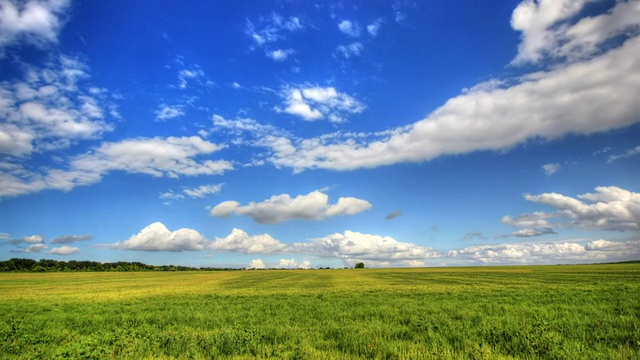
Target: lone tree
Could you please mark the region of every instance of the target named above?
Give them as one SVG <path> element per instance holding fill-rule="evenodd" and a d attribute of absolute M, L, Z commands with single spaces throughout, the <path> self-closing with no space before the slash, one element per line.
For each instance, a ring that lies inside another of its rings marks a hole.
<path fill-rule="evenodd" d="M 364 269 L 365 267 L 364 263 L 363 262 L 359 262 L 355 264 L 355 268 L 358 269 Z"/>

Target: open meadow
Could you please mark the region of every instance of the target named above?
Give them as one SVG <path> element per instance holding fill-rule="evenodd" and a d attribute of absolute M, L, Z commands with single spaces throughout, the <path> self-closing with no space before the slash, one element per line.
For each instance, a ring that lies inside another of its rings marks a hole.
<path fill-rule="evenodd" d="M 220 272 L 51 273 L 0 273 L 0 358 L 49 358 L 142 359 L 146 358 L 217 359 L 271 358 L 278 359 L 533 359 L 640 359 L 640 264 L 603 265 L 402 269 L 226 271 Z"/>

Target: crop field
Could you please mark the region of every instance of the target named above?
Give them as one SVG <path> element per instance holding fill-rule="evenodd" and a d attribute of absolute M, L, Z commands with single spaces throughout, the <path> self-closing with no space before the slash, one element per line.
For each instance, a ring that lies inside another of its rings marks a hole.
<path fill-rule="evenodd" d="M 450 268 L 418 269 L 282 270 L 209 272 L 65 273 L 0 273 L 0 358 L 191 359 L 243 359 L 247 358 L 304 359 L 640 359 L 640 264 L 611 264 L 606 265 Z"/>

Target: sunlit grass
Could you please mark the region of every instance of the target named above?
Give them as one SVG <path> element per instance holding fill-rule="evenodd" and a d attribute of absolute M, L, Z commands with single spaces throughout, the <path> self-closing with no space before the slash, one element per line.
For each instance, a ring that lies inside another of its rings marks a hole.
<path fill-rule="evenodd" d="M 0 358 L 225 358 L 345 359 L 488 358 L 612 358 L 627 359 L 640 357 L 640 264 L 619 265 L 470 268 L 272 271 L 101 273 L 0 273 Z"/>

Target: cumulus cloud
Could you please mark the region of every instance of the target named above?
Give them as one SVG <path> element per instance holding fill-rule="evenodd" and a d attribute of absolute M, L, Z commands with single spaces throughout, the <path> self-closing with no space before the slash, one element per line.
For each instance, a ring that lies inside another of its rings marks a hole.
<path fill-rule="evenodd" d="M 240 203 L 236 201 L 225 201 L 220 203 L 214 207 L 211 211 L 211 215 L 217 217 L 226 217 L 230 216 L 240 207 Z"/>
<path fill-rule="evenodd" d="M 185 176 L 218 175 L 234 168 L 230 161 L 220 160 L 212 160 L 196 161 L 196 157 L 213 153 L 225 147 L 204 140 L 196 136 L 189 137 L 147 138 L 127 139 L 116 142 L 105 142 L 93 150 L 81 155 L 73 157 L 67 169 L 46 169 L 44 174 L 31 171 L 18 167 L 11 173 L 0 172 L 0 197 L 18 195 L 35 192 L 45 189 L 54 189 L 68 191 L 78 186 L 92 185 L 101 180 L 103 176 L 112 171 L 123 171 L 129 173 L 147 174 L 156 177 L 164 177 L 177 178 Z"/>
<path fill-rule="evenodd" d="M 266 267 L 265 263 L 260 259 L 254 259 L 250 261 L 250 263 L 248 267 L 250 269 L 265 269 Z"/>
<path fill-rule="evenodd" d="M 557 163 L 550 163 L 542 166 L 542 171 L 548 176 L 550 176 L 554 174 L 560 170 L 561 169 L 561 165 Z"/>
<path fill-rule="evenodd" d="M 291 248 L 294 252 L 307 253 L 323 257 L 339 258 L 348 266 L 352 266 L 357 262 L 365 262 L 369 266 L 406 266 L 411 263 L 415 266 L 424 266 L 426 260 L 441 257 L 438 252 L 430 248 L 421 246 L 411 243 L 400 242 L 390 237 L 361 233 L 347 230 L 343 233 L 335 233 L 322 238 L 313 239 L 308 242 L 294 243 Z"/>
<path fill-rule="evenodd" d="M 64 236 L 59 236 L 55 238 L 50 241 L 51 244 L 65 244 L 77 242 L 81 241 L 85 241 L 93 239 L 93 236 L 89 235 L 62 235 Z"/>
<path fill-rule="evenodd" d="M 24 41 L 40 47 L 48 43 L 57 43 L 58 38 L 58 34 L 64 20 L 63 16 L 69 5 L 69 0 L 60 0 L 40 1 L 32 0 L 15 2 L 17 1 L 0 0 L 0 58 L 4 55 L 5 47 L 13 44 L 19 41 Z"/>
<path fill-rule="evenodd" d="M 277 268 L 296 269 L 309 269 L 312 267 L 310 262 L 306 260 L 299 262 L 298 262 L 294 259 L 280 259 Z"/>
<path fill-rule="evenodd" d="M 229 216 L 234 213 L 240 215 L 249 216 L 259 223 L 272 224 L 294 219 L 318 220 L 339 215 L 355 215 L 365 210 L 369 210 L 372 206 L 368 201 L 352 197 L 341 197 L 336 204 L 330 205 L 328 201 L 328 195 L 318 191 L 314 191 L 306 195 L 299 195 L 294 198 L 287 194 L 276 195 L 259 203 L 253 202 L 243 206 L 238 201 L 225 201 L 215 206 L 211 211 L 211 215 L 216 216 Z"/>
<path fill-rule="evenodd" d="M 7 155 L 17 157 L 26 157 L 35 152 L 46 152 L 66 148 L 76 141 L 96 139 L 104 133 L 112 130 L 113 126 L 107 122 L 107 117 L 118 117 L 117 112 L 103 93 L 93 94 L 82 86 L 82 80 L 88 78 L 88 67 L 79 59 L 66 56 L 53 57 L 43 68 L 37 68 L 23 63 L 15 72 L 22 75 L 21 79 L 7 80 L 0 82 L 0 117 L 3 121 L 0 125 L 0 155 Z"/>
<path fill-rule="evenodd" d="M 239 229 L 234 228 L 228 236 L 224 238 L 216 238 L 208 245 L 208 249 L 213 250 L 235 252 L 242 252 L 247 254 L 258 253 L 271 253 L 280 252 L 285 249 L 285 245 L 276 239 L 267 234 L 250 236 L 245 232 Z"/>
<path fill-rule="evenodd" d="M 357 22 L 353 22 L 349 20 L 342 20 L 338 25 L 338 29 L 345 34 L 346 34 L 352 37 L 359 37 L 361 33 L 361 28 L 360 26 Z"/>
<path fill-rule="evenodd" d="M 524 228 L 526 229 L 521 229 L 511 233 L 512 236 L 519 237 L 534 237 L 544 235 L 552 234 L 556 234 L 556 233 L 553 229 L 549 228 Z"/>
<path fill-rule="evenodd" d="M 44 237 L 41 235 L 30 235 L 32 236 L 28 236 L 22 237 L 16 240 L 22 243 L 43 243 L 44 241 Z"/>
<path fill-rule="evenodd" d="M 556 212 L 528 214 L 523 215 L 523 219 L 529 217 L 534 218 L 542 228 L 565 227 L 625 231 L 636 231 L 640 229 L 640 193 L 636 193 L 614 186 L 602 187 L 595 187 L 595 192 L 579 195 L 575 198 L 556 193 L 545 193 L 538 195 L 525 194 L 524 198 L 529 201 L 555 208 Z M 514 221 L 513 225 L 522 225 L 522 222 Z M 547 222 L 551 218 L 556 218 L 556 222 Z M 512 218 L 507 218 L 505 222 L 511 222 Z"/>
<path fill-rule="evenodd" d="M 640 240 L 617 242 L 606 240 L 595 240 L 583 245 L 577 242 L 543 243 L 525 243 L 484 245 L 472 246 L 449 251 L 448 256 L 452 258 L 460 259 L 483 264 L 542 264 L 564 262 L 594 262 L 627 260 L 636 258 L 640 253 Z"/>
<path fill-rule="evenodd" d="M 198 232 L 194 230 L 185 228 L 174 231 L 168 230 L 166 226 L 158 221 L 141 230 L 138 234 L 132 236 L 127 240 L 113 244 L 110 246 L 117 249 L 151 251 L 172 251 L 172 252 L 204 250 L 209 242 Z"/>
<path fill-rule="evenodd" d="M 6 241 L 6 242 L 14 245 L 25 244 L 43 244 L 45 239 L 44 236 L 36 234 L 28 236 L 17 238 L 11 238 L 10 234 L 2 233 L 0 239 L 0 241 Z"/>
<path fill-rule="evenodd" d="M 586 5 L 595 0 L 547 0 L 533 1 L 527 0 L 521 2 L 512 13 L 511 25 L 513 29 L 521 32 L 522 41 L 519 46 L 517 55 L 512 63 L 518 65 L 529 63 L 536 63 L 548 59 L 567 60 L 571 61 L 584 59 L 601 51 L 600 47 L 609 41 L 621 36 L 626 37 L 638 35 L 640 22 L 640 7 L 635 1 L 619 1 L 606 13 L 595 16 L 582 18 L 575 22 L 574 17 L 582 11 Z"/>
<path fill-rule="evenodd" d="M 70 255 L 78 252 L 80 249 L 76 247 L 68 246 L 65 246 L 67 245 L 59 247 L 53 248 L 48 252 L 49 254 L 64 255 Z"/>
<path fill-rule="evenodd" d="M 106 142 L 93 151 L 75 158 L 71 163 L 72 168 L 77 170 L 102 174 L 111 171 L 118 170 L 133 173 L 140 173 L 160 177 L 165 176 L 175 178 L 180 176 L 215 175 L 221 174 L 225 171 L 233 168 L 229 162 L 221 160 L 217 161 L 209 160 L 198 162 L 192 158 L 202 155 L 213 153 L 224 147 L 207 141 L 197 136 L 186 137 L 150 138 L 127 139 L 117 142 Z"/>
<path fill-rule="evenodd" d="M 288 86 L 280 93 L 284 100 L 284 107 L 274 107 L 275 112 L 286 113 L 300 117 L 304 120 L 309 121 L 313 121 L 323 119 L 327 119 L 332 122 L 341 122 L 345 121 L 345 117 L 351 114 L 361 113 L 366 108 L 363 104 L 354 98 L 346 94 L 338 92 L 334 87 L 304 86 Z"/>
<path fill-rule="evenodd" d="M 42 243 L 38 243 L 29 246 L 24 249 L 24 252 L 31 253 L 38 253 L 43 250 L 49 247 Z"/>
<path fill-rule="evenodd" d="M 302 139 L 281 138 L 270 143 L 280 145 L 271 148 L 272 156 L 268 159 L 277 166 L 290 167 L 296 172 L 317 168 L 337 170 L 351 170 L 361 168 L 370 168 L 406 162 L 426 161 L 445 155 L 463 154 L 478 151 L 503 151 L 533 139 L 553 140 L 568 134 L 590 134 L 628 126 L 640 120 L 640 104 L 633 95 L 640 92 L 640 62 L 636 55 L 640 50 L 640 36 L 631 36 L 618 42 L 610 43 L 592 56 L 574 61 L 559 63 L 547 70 L 530 73 L 518 78 L 500 81 L 488 88 L 473 88 L 449 100 L 422 120 L 408 126 L 392 129 L 387 134 L 376 139 L 355 137 L 345 134 L 341 137 L 321 137 Z M 322 112 L 308 103 L 301 92 L 289 90 L 285 106 L 279 109 L 313 121 L 322 118 Z M 631 6 L 632 2 L 619 2 L 615 6 Z M 590 19 L 610 16 L 603 13 Z M 587 74 L 598 74 L 597 78 Z"/>

